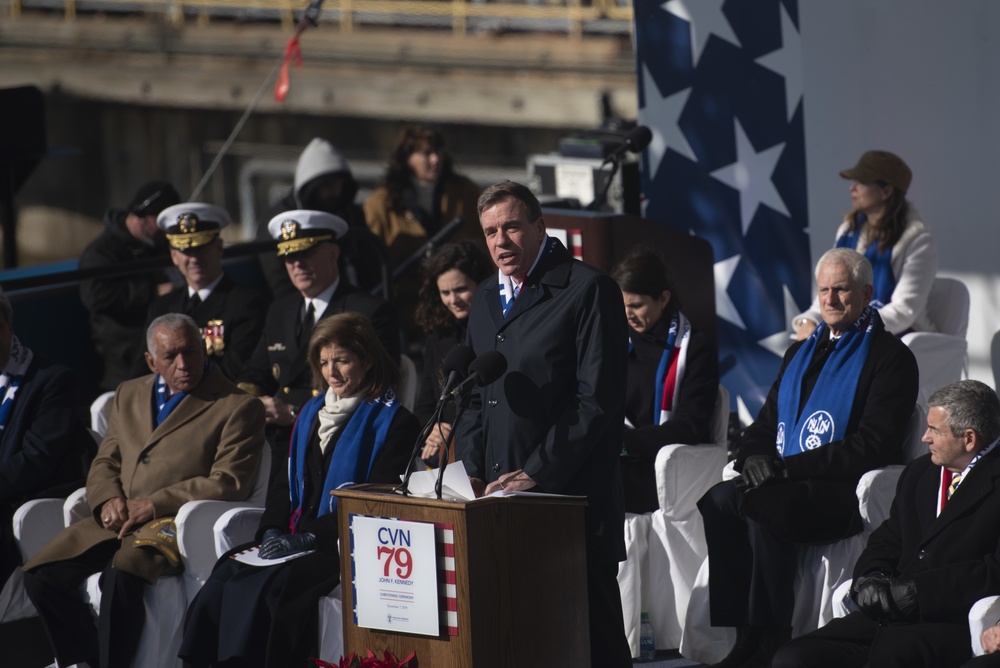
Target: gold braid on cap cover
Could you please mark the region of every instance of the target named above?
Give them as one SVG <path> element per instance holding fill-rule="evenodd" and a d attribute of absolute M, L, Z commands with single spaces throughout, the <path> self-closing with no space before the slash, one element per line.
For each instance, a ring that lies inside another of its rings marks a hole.
<path fill-rule="evenodd" d="M 184 250 L 205 245 L 212 242 L 220 235 L 220 229 L 211 229 L 196 232 L 176 234 L 165 234 L 170 246 L 178 250 Z"/>
<path fill-rule="evenodd" d="M 321 242 L 333 240 L 333 234 L 324 234 L 326 235 L 310 236 L 289 239 L 277 242 L 277 251 L 278 255 L 286 255 L 301 252 L 309 249 Z"/>
<path fill-rule="evenodd" d="M 199 230 L 199 218 L 194 213 L 186 212 L 178 216 L 176 228 L 179 228 L 179 233 L 167 233 L 166 237 L 171 247 L 180 250 L 184 250 L 205 245 L 211 242 L 219 236 L 220 231 L 219 227 Z"/>

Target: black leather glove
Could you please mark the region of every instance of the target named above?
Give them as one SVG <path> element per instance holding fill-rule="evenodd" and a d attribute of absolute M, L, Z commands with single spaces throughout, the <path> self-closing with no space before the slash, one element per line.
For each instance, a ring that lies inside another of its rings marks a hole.
<path fill-rule="evenodd" d="M 865 615 L 874 620 L 880 621 L 889 617 L 892 612 L 890 605 L 891 596 L 890 592 L 892 579 L 884 573 L 880 572 L 873 572 L 854 579 L 851 590 L 851 597 Z"/>
<path fill-rule="evenodd" d="M 892 613 L 891 618 L 895 621 L 908 622 L 917 621 L 919 617 L 917 590 L 914 580 L 908 579 L 899 579 L 893 581 L 890 587 L 890 595 L 892 607 Z"/>
<path fill-rule="evenodd" d="M 275 529 L 268 529 L 264 535 L 264 539 L 258 554 L 263 559 L 276 559 L 312 549 L 316 543 L 316 536 L 310 533 L 285 534 Z"/>
<path fill-rule="evenodd" d="M 743 465 L 742 478 L 745 487 L 756 488 L 770 480 L 780 477 L 784 477 L 784 469 L 777 466 L 773 456 L 757 454 L 748 456 Z"/>

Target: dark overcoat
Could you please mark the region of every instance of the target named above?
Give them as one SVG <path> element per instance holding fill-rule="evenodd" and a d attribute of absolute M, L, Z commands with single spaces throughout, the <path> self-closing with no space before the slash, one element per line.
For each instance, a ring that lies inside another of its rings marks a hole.
<path fill-rule="evenodd" d="M 844 438 L 782 460 L 789 478 L 758 487 L 743 497 L 742 512 L 787 540 L 796 543 L 822 543 L 836 541 L 860 531 L 862 527 L 855 490 L 860 477 L 869 470 L 902 462 L 902 450 L 916 399 L 918 384 L 918 372 L 915 358 L 908 348 L 878 322 L 870 351 L 861 371 Z M 748 427 L 736 449 L 736 470 L 741 471 L 746 458 L 754 454 L 774 455 L 778 420 L 778 392 L 785 370 L 802 343 L 796 343 L 786 352 L 781 369 L 756 420 Z M 811 394 L 830 351 L 816 353 L 803 374 L 800 411 Z"/>
<path fill-rule="evenodd" d="M 469 474 L 490 483 L 506 473 L 522 469 L 545 492 L 587 496 L 587 531 L 609 557 L 624 558 L 624 511 L 619 459 L 623 437 L 628 338 L 621 291 L 612 279 L 591 266 L 575 260 L 558 241 L 526 280 L 506 319 L 502 315 L 497 276 L 485 280 L 475 293 L 468 328 L 468 342 L 478 356 L 491 349 L 501 352 L 507 359 L 507 372 L 489 386 L 473 390 L 467 412 L 457 422 L 457 457 L 463 461 Z"/>

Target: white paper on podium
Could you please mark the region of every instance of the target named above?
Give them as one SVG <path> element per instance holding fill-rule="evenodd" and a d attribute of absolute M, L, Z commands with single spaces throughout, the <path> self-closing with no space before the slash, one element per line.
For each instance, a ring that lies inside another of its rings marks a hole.
<path fill-rule="evenodd" d="M 464 465 L 460 462 L 453 462 L 446 467 L 442 484 L 442 498 L 446 500 L 463 500 L 472 501 L 477 499 Z M 436 498 L 435 487 L 439 472 L 439 468 L 428 471 L 417 471 L 411 475 L 408 495 L 419 498 Z M 561 495 L 544 492 L 526 491 L 510 491 L 501 489 L 481 498 L 510 497 L 535 497 L 586 498 L 582 496 Z"/>
<path fill-rule="evenodd" d="M 442 486 L 442 498 L 448 500 L 472 500 L 476 498 L 463 463 L 459 461 L 450 464 L 445 468 Z M 435 488 L 439 473 L 439 468 L 428 471 L 417 471 L 412 474 L 409 482 L 408 495 L 419 498 L 436 498 Z"/>

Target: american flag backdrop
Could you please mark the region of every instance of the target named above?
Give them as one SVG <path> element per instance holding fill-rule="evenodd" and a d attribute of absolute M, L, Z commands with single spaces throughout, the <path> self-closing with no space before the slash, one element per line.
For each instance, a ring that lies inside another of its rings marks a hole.
<path fill-rule="evenodd" d="M 640 123 L 650 127 L 654 138 L 642 157 L 642 188 L 645 218 L 694 233 L 712 243 L 722 382 L 736 401 L 742 401 L 754 417 L 779 369 L 780 356 L 789 344 L 788 322 L 811 301 L 812 270 L 808 235 L 801 55 L 797 0 L 634 0 L 635 38 Z"/>

